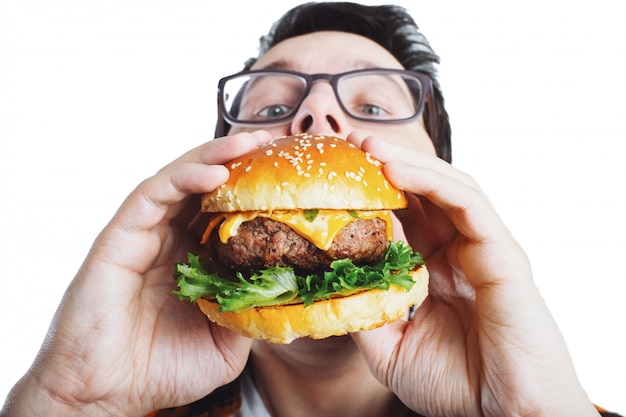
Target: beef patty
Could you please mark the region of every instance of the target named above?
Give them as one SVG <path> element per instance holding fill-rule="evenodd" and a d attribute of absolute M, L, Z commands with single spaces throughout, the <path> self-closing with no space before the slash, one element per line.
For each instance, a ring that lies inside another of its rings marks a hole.
<path fill-rule="evenodd" d="M 386 223 L 380 219 L 358 219 L 348 224 L 339 232 L 328 251 L 321 250 L 285 224 L 266 218 L 258 217 L 250 221 L 242 223 L 239 227 L 237 235 L 231 237 L 226 244 L 221 242 L 215 230 L 211 237 L 211 242 L 216 258 L 226 267 L 237 271 L 246 272 L 259 270 L 272 266 L 290 266 L 297 270 L 317 270 L 327 268 L 333 260 L 349 258 L 356 264 L 374 264 L 382 259 L 389 243 L 386 232 Z"/>

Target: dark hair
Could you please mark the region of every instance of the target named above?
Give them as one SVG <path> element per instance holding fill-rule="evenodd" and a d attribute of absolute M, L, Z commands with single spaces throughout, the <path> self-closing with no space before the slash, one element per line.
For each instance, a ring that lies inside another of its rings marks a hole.
<path fill-rule="evenodd" d="M 378 43 L 387 50 L 407 69 L 421 72 L 427 74 L 433 82 L 434 97 L 432 97 L 436 114 L 434 131 L 429 131 L 439 157 L 449 162 L 451 161 L 451 130 L 448 115 L 444 106 L 444 100 L 438 80 L 435 65 L 439 63 L 439 59 L 424 36 L 419 32 L 417 24 L 403 7 L 392 5 L 370 6 L 345 2 L 311 2 L 294 7 L 273 25 L 269 33 L 260 38 L 259 57 L 281 41 L 304 34 L 328 30 L 354 33 L 368 38 Z M 251 58 L 246 61 L 244 70 L 248 70 L 256 62 L 257 58 Z M 424 120 L 428 120 L 428 105 L 424 111 Z"/>

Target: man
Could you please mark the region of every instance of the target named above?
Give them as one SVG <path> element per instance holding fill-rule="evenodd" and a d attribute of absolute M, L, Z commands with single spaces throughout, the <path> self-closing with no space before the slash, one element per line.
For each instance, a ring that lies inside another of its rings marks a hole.
<path fill-rule="evenodd" d="M 227 135 L 193 149 L 138 186 L 99 236 L 62 303 L 42 351 L 29 372 L 12 391 L 2 415 L 112 415 L 144 415 L 154 410 L 180 406 L 155 415 L 300 415 L 348 416 L 407 415 L 599 415 L 578 381 L 563 339 L 533 282 L 528 260 L 472 178 L 450 166 L 449 129 L 433 68 L 437 58 L 401 8 L 369 8 L 347 4 L 313 4 L 295 8 L 275 28 L 259 58 L 250 62 L 246 69 L 281 71 L 302 79 L 307 88 L 289 105 L 279 102 L 261 110 L 263 119 L 250 117 L 245 103 L 223 105 L 217 133 Z M 219 187 L 228 178 L 224 163 L 279 135 L 301 133 L 340 135 L 385 162 L 385 174 L 395 185 L 409 193 L 409 208 L 398 215 L 403 227 L 394 230 L 426 257 L 431 275 L 430 296 L 409 321 L 400 321 L 376 330 L 317 341 L 303 339 L 286 346 L 248 340 L 207 321 L 194 305 L 181 303 L 172 294 L 172 264 L 198 249 L 198 242 L 186 229 L 198 206 L 198 195 Z M 413 98 L 414 111 L 399 117 L 372 99 L 355 106 L 340 92 L 341 77 L 326 77 L 354 71 L 375 78 L 380 70 L 400 71 L 408 80 L 426 75 L 435 87 L 419 89 Z M 406 56 L 377 36 L 386 31 L 405 41 Z"/>

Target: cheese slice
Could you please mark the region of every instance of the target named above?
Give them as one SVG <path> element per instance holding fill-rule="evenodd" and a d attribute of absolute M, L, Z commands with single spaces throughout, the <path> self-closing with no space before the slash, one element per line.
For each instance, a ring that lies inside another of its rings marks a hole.
<path fill-rule="evenodd" d="M 392 224 L 389 210 L 362 211 L 332 210 L 320 209 L 314 220 L 308 220 L 302 210 L 290 211 L 281 211 L 263 212 L 259 211 L 224 213 L 217 214 L 210 221 L 203 235 L 201 243 L 206 243 L 213 229 L 221 222 L 218 232 L 222 243 L 226 243 L 229 238 L 236 235 L 239 227 L 243 222 L 250 221 L 257 217 L 264 217 L 286 224 L 299 234 L 307 239 L 320 249 L 325 250 L 329 249 L 334 239 L 341 229 L 353 221 L 359 219 L 368 219 L 379 218 L 386 222 L 386 227 L 388 240 L 393 240 Z"/>

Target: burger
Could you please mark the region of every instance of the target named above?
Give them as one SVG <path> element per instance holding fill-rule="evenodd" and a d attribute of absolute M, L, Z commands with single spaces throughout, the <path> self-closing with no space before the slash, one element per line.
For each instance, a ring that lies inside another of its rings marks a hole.
<path fill-rule="evenodd" d="M 175 277 L 179 288 L 173 292 L 181 299 L 195 302 L 210 320 L 248 337 L 284 344 L 303 337 L 319 339 L 375 328 L 405 316 L 411 307 L 420 305 L 428 293 L 428 273 L 422 256 L 402 241 L 394 241 L 391 221 L 392 211 L 407 207 L 406 194 L 388 182 L 383 173 L 381 162 L 343 139 L 330 136 L 295 135 L 278 138 L 228 163 L 230 177 L 224 185 L 202 196 L 200 211 L 212 214 L 201 241 L 207 252 L 201 256 L 189 253 L 187 262 L 175 264 Z"/>

